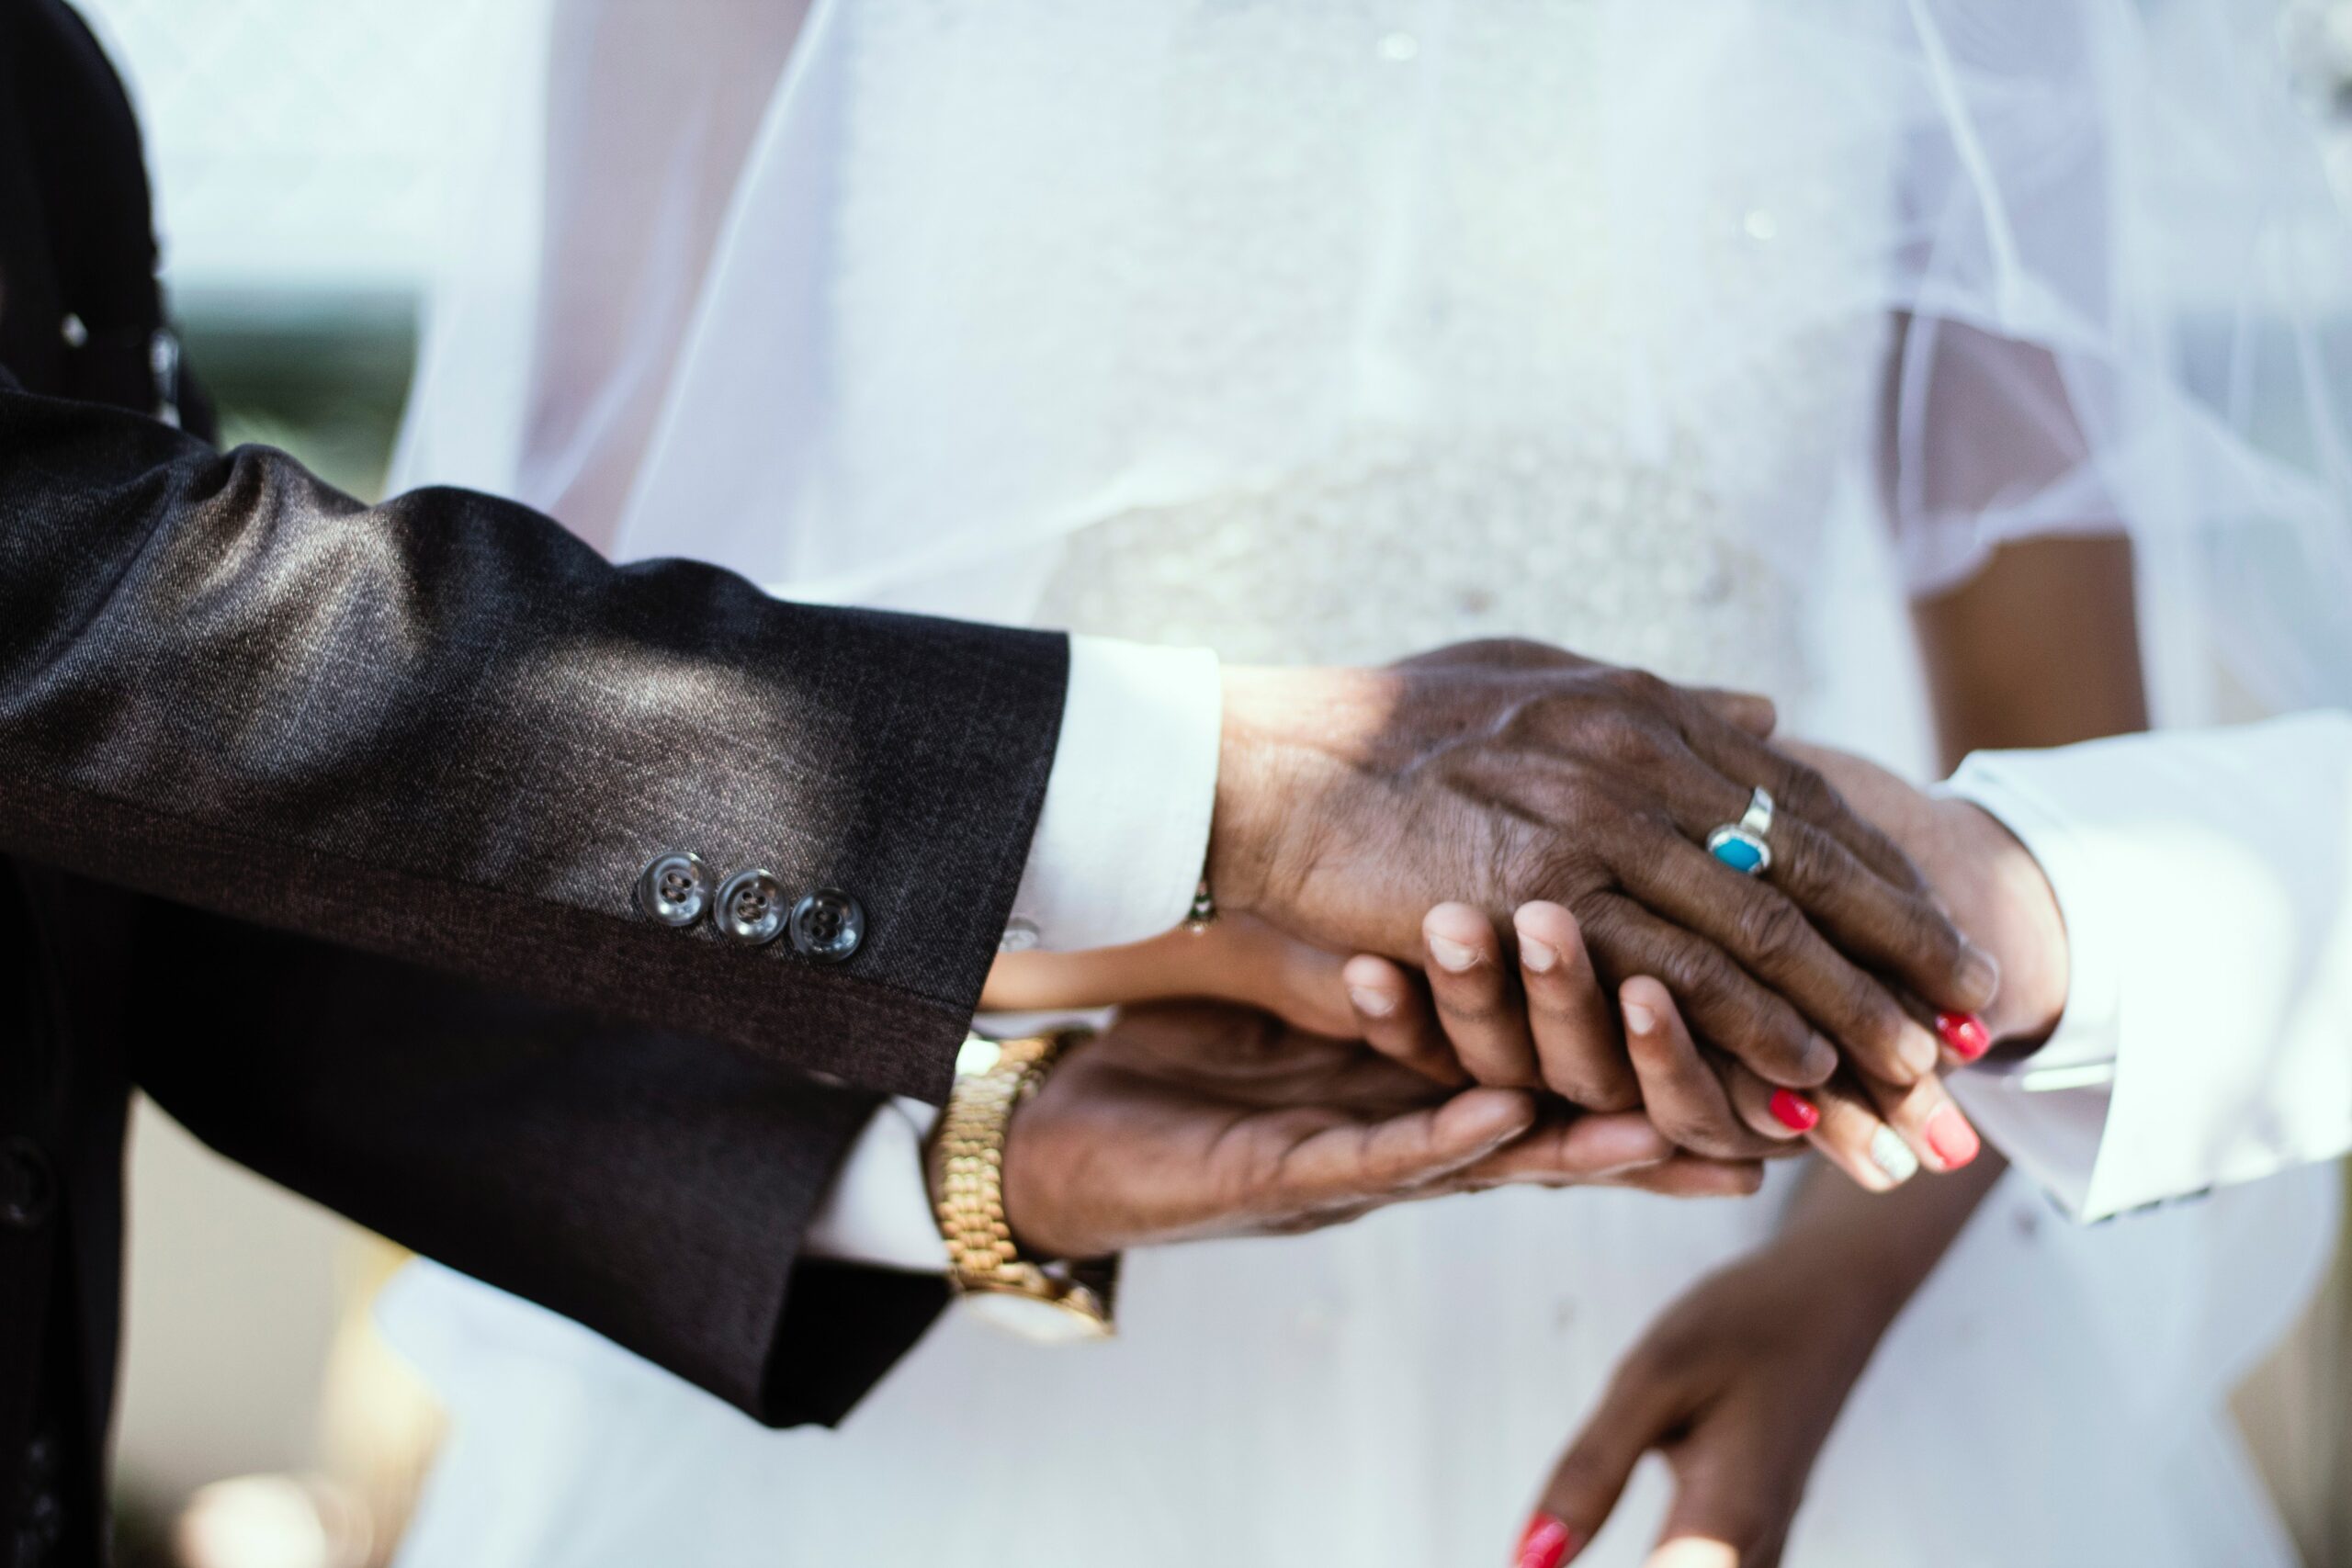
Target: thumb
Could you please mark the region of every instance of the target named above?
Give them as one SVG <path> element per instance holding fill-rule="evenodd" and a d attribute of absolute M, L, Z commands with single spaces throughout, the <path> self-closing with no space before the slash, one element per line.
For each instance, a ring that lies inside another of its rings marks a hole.
<path fill-rule="evenodd" d="M 1686 1414 L 1682 1392 L 1665 1376 L 1649 1374 L 1638 1359 L 1621 1367 L 1600 1402 L 1554 1469 L 1524 1533 L 1514 1568 L 1555 1568 L 1571 1560 L 1597 1536 L 1613 1510 L 1640 1459 Z"/>
<path fill-rule="evenodd" d="M 1408 1196 L 1487 1156 L 1527 1130 L 1537 1116 L 1532 1098 L 1522 1091 L 1482 1088 L 1463 1091 L 1439 1104 L 1374 1122 L 1320 1125 L 1297 1140 L 1282 1164 L 1287 1208 L 1314 1209 L 1381 1203 Z"/>

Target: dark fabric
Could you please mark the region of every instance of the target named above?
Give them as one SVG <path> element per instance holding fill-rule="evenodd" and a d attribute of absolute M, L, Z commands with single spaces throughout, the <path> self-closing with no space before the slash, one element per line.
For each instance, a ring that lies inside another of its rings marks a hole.
<path fill-rule="evenodd" d="M 941 1095 L 1018 882 L 1057 741 L 1068 654 L 1062 638 L 775 604 L 729 574 L 682 562 L 616 570 L 527 510 L 446 490 L 364 508 L 270 451 L 220 454 L 152 418 L 175 395 L 202 427 L 190 389 L 157 381 L 150 352 L 164 323 L 136 128 L 102 54 L 59 0 L 0 0 L 0 1550 L 30 1563 L 97 1562 L 119 1312 L 122 1133 L 135 1084 L 224 1151 L 410 1245 L 571 1315 L 771 1423 L 838 1419 L 940 1310 L 940 1281 L 797 1259 L 798 1240 L 833 1169 L 880 1093 Z M 793 890 L 842 888 L 867 911 L 864 946 L 837 967 L 641 918 L 630 895 L 644 862 L 668 849 L 694 850 L 722 874 L 761 865 Z M 53 1201 L 9 1207 L 31 1169 Z"/>
<path fill-rule="evenodd" d="M 135 972 L 173 981 L 141 987 L 127 1019 L 134 1077 L 166 1110 L 217 1149 L 410 1247 L 579 1320 L 773 1425 L 836 1419 L 925 1328 L 944 1300 L 940 1280 L 815 1264 L 795 1270 L 794 1253 L 823 1190 L 881 1097 L 818 1085 L 708 1038 L 615 1023 L 368 954 L 148 899 L 133 958 Z M 189 1018 L 238 1021 L 215 1039 L 192 1038 Z"/>
<path fill-rule="evenodd" d="M 1068 663 L 1062 637 L 777 603 L 731 573 L 676 560 L 616 569 L 547 519 L 503 502 L 444 489 L 362 508 L 274 452 L 219 454 L 153 422 L 100 408 L 0 392 L 0 848 L 215 909 L 702 1032 L 868 1088 L 939 1098 L 1012 898 L 1048 773 Z M 841 887 L 865 906 L 866 939 L 847 964 L 812 965 L 784 942 L 746 949 L 705 922 L 680 932 L 637 914 L 631 888 L 647 860 L 671 847 L 696 852 L 721 872 L 764 866 L 791 888 Z"/>

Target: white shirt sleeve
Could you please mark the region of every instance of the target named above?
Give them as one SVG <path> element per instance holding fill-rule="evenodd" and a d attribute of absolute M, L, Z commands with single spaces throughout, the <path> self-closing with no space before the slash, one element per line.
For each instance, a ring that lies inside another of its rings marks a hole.
<path fill-rule="evenodd" d="M 1204 865 L 1215 798 L 1222 726 L 1222 682 L 1215 654 L 1072 635 L 1069 682 L 1060 738 L 1031 850 L 1001 945 L 1006 951 L 1113 946 L 1144 940 L 1175 927 L 1188 911 Z M 898 1100 L 878 1110 L 838 1173 L 802 1244 L 809 1255 L 908 1269 L 942 1270 L 945 1258 L 922 1176 L 922 1148 L 937 1113 L 918 1100 Z"/>
<path fill-rule="evenodd" d="M 1947 791 L 1981 806 L 2014 831 L 2048 874 L 2067 928 L 2072 966 L 2066 1011 L 2051 1043 L 2025 1061 L 1954 1075 L 1953 1089 L 1996 1145 L 2086 1221 L 2352 1150 L 2352 714 L 2316 713 L 2245 728 L 2124 738 L 2045 752 L 1979 753 L 1962 766 Z"/>
<path fill-rule="evenodd" d="M 934 1219 L 923 1169 L 923 1148 L 940 1112 L 923 1101 L 900 1097 L 878 1107 L 838 1172 L 802 1240 L 806 1255 L 911 1271 L 944 1272 L 947 1262 L 945 1245 Z"/>
<path fill-rule="evenodd" d="M 1069 684 L 1060 739 L 1045 800 L 1003 944 L 1009 952 L 1033 947 L 1065 950 L 1122 945 L 1160 934 L 1181 922 L 1190 907 L 1205 862 L 1219 761 L 1223 695 L 1217 660 L 1207 650 L 1167 649 L 1073 635 Z"/>
<path fill-rule="evenodd" d="M 910 1271 L 944 1272 L 947 1265 L 945 1245 L 938 1229 L 924 1173 L 923 1150 L 942 1112 L 920 1100 L 898 1098 L 878 1107 L 821 1201 L 803 1240 L 804 1255 Z M 975 1024 L 991 1038 L 1012 1039 L 1070 1027 L 1102 1028 L 1111 1017 L 1109 1010 L 1080 1012 L 995 1013 L 982 1016 Z"/>

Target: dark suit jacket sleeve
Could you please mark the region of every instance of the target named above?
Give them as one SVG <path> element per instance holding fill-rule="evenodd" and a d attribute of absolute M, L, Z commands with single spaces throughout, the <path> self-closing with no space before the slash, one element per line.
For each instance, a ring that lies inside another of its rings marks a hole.
<path fill-rule="evenodd" d="M 0 382 L 0 850 L 242 917 L 739 1045 L 871 1089 L 940 1098 L 1018 883 L 1057 744 L 1069 652 L 1061 637 L 776 602 L 729 572 L 675 560 L 617 569 L 526 508 L 461 491 L 423 491 L 369 508 L 332 491 L 282 455 L 251 447 L 223 455 L 144 418 L 24 395 Z M 800 958 L 787 942 L 747 948 L 703 923 L 673 931 L 634 912 L 631 888 L 647 861 L 667 849 L 694 850 L 720 873 L 762 866 L 794 891 L 841 888 L 863 902 L 869 931 L 853 959 L 828 968 Z"/>
<path fill-rule="evenodd" d="M 424 969 L 153 900 L 137 900 L 139 989 L 124 1014 L 137 1077 L 165 1109 L 220 1151 L 412 1247 L 575 1319 L 772 1425 L 836 1421 L 928 1326 L 946 1300 L 942 1279 L 801 1259 L 798 1246 L 820 1200 L 879 1097 L 816 1084 L 726 1043 L 597 1019 Z"/>

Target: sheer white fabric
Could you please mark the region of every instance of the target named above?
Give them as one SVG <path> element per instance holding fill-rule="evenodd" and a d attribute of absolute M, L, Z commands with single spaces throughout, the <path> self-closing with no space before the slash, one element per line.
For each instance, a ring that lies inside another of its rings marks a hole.
<path fill-rule="evenodd" d="M 1201 3 L 817 0 L 790 54 L 733 46 L 718 0 L 566 0 L 550 106 L 526 108 L 503 167 L 526 169 L 570 103 L 599 106 L 643 180 L 606 183 L 559 140 L 551 203 L 507 183 L 434 324 L 403 476 L 520 490 L 615 553 L 705 555 L 785 591 L 1210 645 L 1243 660 L 1378 660 L 1463 636 L 1532 634 L 1683 676 L 1807 694 L 1809 644 L 1855 626 L 1834 672 L 1894 667 L 1896 588 L 1883 576 L 1825 600 L 1835 503 L 1883 488 L 1912 586 L 1949 583 L 2006 537 L 2130 526 L 2180 603 L 2211 606 L 2262 558 L 2323 584 L 2340 561 L 2331 358 L 2290 288 L 2335 253 L 2334 214 L 2267 96 L 2235 5 L 1991 6 L 1899 0 Z M 1625 1343 L 1696 1274 L 1769 1232 L 1776 1204 L 1679 1206 L 1614 1193 L 1514 1194 L 1390 1214 L 1313 1239 L 1170 1250 L 1132 1259 L 1119 1345 L 1058 1356 L 947 1323 L 838 1433 L 766 1434 L 546 1314 L 436 1273 L 411 1280 L 394 1314 L 459 1417 L 407 1562 L 1065 1564 L 1340 1560 L 1368 1566 L 1498 1559 L 1532 1489 Z M 2327 1249 L 2330 1186 L 2306 1176 L 2079 1233 L 2007 1183 L 1898 1326 L 1824 1457 L 1791 1560 L 1869 1565 L 2291 1561 L 2219 1412 L 2223 1389 L 2295 1311 Z M 567 40 L 650 9 L 705 49 L 692 85 Z M 2302 627 L 2222 615 L 2248 671 L 2289 689 L 2323 669 Z M 1917 708 L 1906 691 L 1828 710 L 1880 751 Z M 1634 1562 L 1661 1495 L 1652 1475 L 1589 1562 Z M 712 108 L 774 90 L 741 154 Z"/>
<path fill-rule="evenodd" d="M 1450 3 L 1271 5 L 814 5 L 785 69 L 798 9 L 732 0 L 535 0 L 560 22 L 548 58 L 497 58 L 497 97 L 518 114 L 436 310 L 401 471 L 464 481 L 506 479 L 618 554 L 694 553 L 799 595 L 1019 614 L 1034 604 L 1057 537 L 1117 513 L 1282 481 L 1437 410 L 1459 432 L 1599 431 L 1657 456 L 1719 423 L 1724 389 L 1755 367 L 1820 359 L 1818 337 L 1866 318 L 1906 323 L 1885 430 L 1906 574 L 1922 588 L 1953 581 L 2004 536 L 2129 525 L 2171 604 L 2201 610 L 2255 689 L 2289 706 L 2344 695 L 2352 640 L 2334 609 L 2352 587 L 2341 304 L 2352 257 L 2307 129 L 2281 84 L 2266 0 L 2100 0 L 1997 7 L 1940 0 L 1709 1 L 1666 8 L 1617 0 L 1484 11 Z M 1779 502 L 1741 509 L 1759 555 L 1799 581 L 1815 571 L 1818 498 L 1783 479 L 1781 448 L 1708 440 L 1672 467 Z M 1204 232 L 1237 247 L 1204 263 Z"/>

